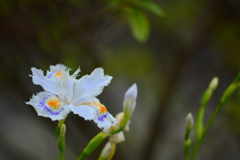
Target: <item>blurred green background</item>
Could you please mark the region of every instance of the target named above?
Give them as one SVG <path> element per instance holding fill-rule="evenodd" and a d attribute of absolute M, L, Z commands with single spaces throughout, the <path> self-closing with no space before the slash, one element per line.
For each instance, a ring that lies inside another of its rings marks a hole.
<path fill-rule="evenodd" d="M 58 151 L 55 130 L 57 123 L 42 117 L 38 117 L 33 107 L 25 104 L 33 94 L 42 91 L 42 87 L 32 84 L 30 67 L 34 67 L 47 71 L 50 65 L 63 64 L 75 70 L 80 66 L 82 75 L 88 74 L 97 67 L 103 67 L 106 74 L 113 76 L 113 80 L 98 98 L 114 116 L 122 110 L 122 104 L 124 93 L 133 83 L 137 83 L 139 93 L 136 110 L 131 120 L 130 132 L 125 134 L 126 141 L 117 146 L 115 160 L 176 160 L 183 159 L 184 128 L 186 115 L 190 112 L 196 117 L 202 94 L 210 81 L 215 76 L 220 77 L 220 84 L 207 107 L 205 119 L 209 118 L 222 93 L 239 71 L 240 57 L 240 1 L 236 0 L 157 0 L 153 1 L 143 0 L 43 0 L 0 0 L 0 160 L 50 160 L 57 159 Z M 238 91 L 223 108 L 204 139 L 196 160 L 230 160 L 239 160 L 240 154 L 240 91 Z M 74 114 L 70 114 L 67 119 L 66 148 L 65 160 L 72 160 L 77 158 L 90 139 L 101 130 L 92 122 L 86 121 Z M 103 145 L 94 152 L 87 160 L 97 159 Z"/>

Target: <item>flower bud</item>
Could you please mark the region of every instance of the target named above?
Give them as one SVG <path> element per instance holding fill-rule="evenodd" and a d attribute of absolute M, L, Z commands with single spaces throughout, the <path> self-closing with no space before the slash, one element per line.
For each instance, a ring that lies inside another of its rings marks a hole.
<path fill-rule="evenodd" d="M 122 125 L 124 118 L 124 114 L 125 113 L 121 112 L 119 113 L 115 116 L 117 120 L 117 125 L 116 126 L 118 127 Z"/>
<path fill-rule="evenodd" d="M 64 138 L 66 131 L 66 125 L 64 124 L 62 124 L 60 131 L 60 136 L 63 136 Z"/>
<path fill-rule="evenodd" d="M 129 132 L 128 131 L 130 130 L 130 126 L 129 128 L 130 124 L 131 121 L 129 120 L 123 131 Z"/>
<path fill-rule="evenodd" d="M 137 85 L 135 84 L 133 84 L 127 91 L 125 94 L 124 98 L 123 105 L 124 114 L 127 118 L 128 119 L 131 117 L 135 109 L 136 104 L 137 92 Z"/>
<path fill-rule="evenodd" d="M 63 152 L 65 148 L 65 138 L 66 128 L 65 124 L 62 124 L 61 128 L 60 129 L 60 134 L 58 138 L 58 147 L 61 152 Z"/>
<path fill-rule="evenodd" d="M 59 121 L 55 131 L 58 137 L 59 135 L 60 137 L 61 128 L 64 123 L 66 118 L 65 116 L 65 119 L 63 119 Z"/>
<path fill-rule="evenodd" d="M 111 135 L 110 137 L 110 141 L 114 143 L 115 144 L 121 143 L 121 142 L 125 141 L 125 138 L 123 132 L 122 131 L 116 134 Z"/>
<path fill-rule="evenodd" d="M 218 79 L 217 77 L 214 77 L 209 84 L 208 88 L 206 89 L 204 93 L 202 98 L 201 103 L 202 106 L 206 106 L 206 105 L 209 101 L 212 96 L 212 95 L 214 91 L 218 85 L 219 80 Z"/>
<path fill-rule="evenodd" d="M 193 117 L 191 113 L 189 113 L 186 118 L 186 122 L 185 129 L 186 127 L 185 136 L 185 141 L 189 139 L 190 139 L 190 134 L 192 129 L 194 125 L 194 121 Z"/>
<path fill-rule="evenodd" d="M 234 92 L 239 86 L 239 83 L 232 83 L 225 91 L 223 94 L 223 96 L 222 96 L 220 101 L 222 102 L 220 103 L 224 103 L 230 96 L 231 98 L 231 96 Z"/>
<path fill-rule="evenodd" d="M 193 117 L 191 113 L 189 113 L 186 118 L 186 130 L 191 131 L 194 125 L 194 121 Z"/>
<path fill-rule="evenodd" d="M 191 144 L 190 134 L 192 129 L 194 125 L 194 121 L 193 117 L 191 113 L 189 113 L 186 118 L 186 127 L 185 136 L 184 151 L 185 157 L 188 156 L 190 150 Z"/>
<path fill-rule="evenodd" d="M 211 90 L 215 90 L 217 88 L 219 81 L 218 77 L 214 77 L 211 81 L 209 85 L 209 87 Z"/>
<path fill-rule="evenodd" d="M 111 142 L 107 142 L 102 151 L 101 152 L 100 156 L 98 160 L 111 160 L 115 153 L 116 147 L 116 145 L 115 144 Z"/>

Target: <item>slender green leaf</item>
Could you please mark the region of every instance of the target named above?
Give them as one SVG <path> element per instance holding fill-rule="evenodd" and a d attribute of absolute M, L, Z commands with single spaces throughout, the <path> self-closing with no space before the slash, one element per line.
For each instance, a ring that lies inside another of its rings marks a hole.
<path fill-rule="evenodd" d="M 140 42 L 146 42 L 148 38 L 150 30 L 150 27 L 149 22 L 146 16 L 141 10 L 134 8 L 127 8 L 126 10 L 128 14 L 128 18 L 131 31 L 132 34 L 135 39 Z"/>
<path fill-rule="evenodd" d="M 155 3 L 150 1 L 139 1 L 139 3 L 140 7 L 144 8 L 148 10 L 154 14 L 160 17 L 161 17 L 165 16 L 165 12 L 161 9 L 162 8 Z"/>

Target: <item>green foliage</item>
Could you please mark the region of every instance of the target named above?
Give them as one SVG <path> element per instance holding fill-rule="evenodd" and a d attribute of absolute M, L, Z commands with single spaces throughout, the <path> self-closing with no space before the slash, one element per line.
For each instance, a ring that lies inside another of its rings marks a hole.
<path fill-rule="evenodd" d="M 206 105 L 210 99 L 214 90 L 215 90 L 218 84 L 218 80 L 215 78 L 213 78 L 209 86 L 203 95 L 201 105 L 198 112 L 196 127 L 196 137 L 197 139 L 194 147 L 193 152 L 190 159 L 193 160 L 195 159 L 196 155 L 204 137 L 208 131 L 219 112 L 222 107 L 229 99 L 236 90 L 240 85 L 240 72 L 233 81 L 227 88 L 224 92 L 219 102 L 211 116 L 206 125 L 203 124 L 204 113 L 206 106 Z M 189 158 L 187 157 L 185 157 L 186 160 Z"/>
<path fill-rule="evenodd" d="M 144 10 L 148 10 L 149 11 L 153 14 L 157 15 L 157 16 L 161 17 L 165 15 L 164 11 L 155 3 L 150 1 L 134 0 L 129 1 L 125 0 L 116 0 L 114 1 L 109 1 L 108 3 L 110 4 L 111 8 L 115 8 L 115 9 L 120 11 L 120 12 L 123 16 L 123 18 L 128 20 L 129 26 L 133 37 L 139 42 L 143 43 L 147 41 L 149 36 L 150 30 L 150 24 L 147 16 Z"/>
<path fill-rule="evenodd" d="M 165 16 L 165 12 L 159 7 L 161 6 L 159 6 L 155 3 L 151 1 L 139 1 L 139 6 L 143 8 L 143 9 L 147 9 L 148 10 L 152 13 L 160 17 L 161 17 Z"/>
<path fill-rule="evenodd" d="M 127 18 L 128 18 L 131 31 L 133 37 L 140 42 L 146 42 L 148 38 L 150 30 L 150 25 L 148 20 L 144 12 L 138 9 L 134 8 L 127 8 L 125 9 L 127 13 Z"/>

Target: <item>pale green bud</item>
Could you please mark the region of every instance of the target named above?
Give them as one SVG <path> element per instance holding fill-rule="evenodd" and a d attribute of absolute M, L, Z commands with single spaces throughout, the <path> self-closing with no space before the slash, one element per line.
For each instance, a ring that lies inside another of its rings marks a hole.
<path fill-rule="evenodd" d="M 218 77 L 214 77 L 211 81 L 209 85 L 209 87 L 211 90 L 215 90 L 217 88 L 219 81 Z"/>
<path fill-rule="evenodd" d="M 218 85 L 219 80 L 218 79 L 217 77 L 214 77 L 209 84 L 209 85 L 205 92 L 204 93 L 203 97 L 202 98 L 201 104 L 202 106 L 206 106 L 206 105 L 209 101 L 212 95 L 214 90 L 215 90 Z"/>
<path fill-rule="evenodd" d="M 58 147 L 61 152 L 63 152 L 65 148 L 65 138 L 66 128 L 65 124 L 62 124 L 61 128 L 60 129 L 60 134 L 58 138 Z"/>
<path fill-rule="evenodd" d="M 119 113 L 115 116 L 117 120 L 117 127 L 122 125 L 124 118 L 124 114 L 125 113 L 121 112 Z"/>
<path fill-rule="evenodd" d="M 186 127 L 185 136 L 185 140 L 188 140 L 190 137 L 190 133 L 194 125 L 194 121 L 193 117 L 191 113 L 189 113 L 186 117 L 186 122 L 185 129 Z"/>
<path fill-rule="evenodd" d="M 191 143 L 190 134 L 192 129 L 194 125 L 194 121 L 193 117 L 191 113 L 189 113 L 186 117 L 186 126 L 185 139 L 184 148 L 184 152 L 185 156 L 188 156 L 190 149 Z"/>
<path fill-rule="evenodd" d="M 59 135 L 60 137 L 60 131 L 63 124 L 66 119 L 66 116 L 65 118 L 59 121 L 55 131 L 58 137 Z"/>
<path fill-rule="evenodd" d="M 209 84 L 208 88 L 206 89 L 204 93 L 201 101 L 201 105 L 199 109 L 197 118 L 196 123 L 196 133 L 197 139 L 201 140 L 200 139 L 202 138 L 203 128 L 203 121 L 205 110 L 205 108 L 207 104 L 211 98 L 213 93 L 216 88 L 217 88 L 218 84 L 219 81 L 217 77 L 214 77 Z"/>
<path fill-rule="evenodd" d="M 189 113 L 186 118 L 186 130 L 191 131 L 194 125 L 194 121 L 193 117 L 191 113 Z"/>
<path fill-rule="evenodd" d="M 111 142 L 107 142 L 102 151 L 101 150 L 100 158 L 99 156 L 98 160 L 111 160 L 115 153 L 116 147 L 116 145 L 115 144 Z"/>
<path fill-rule="evenodd" d="M 127 118 L 128 120 L 131 117 L 134 111 L 136 106 L 137 90 L 137 86 L 138 85 L 134 84 L 126 91 L 124 98 L 123 105 L 124 114 Z"/>
<path fill-rule="evenodd" d="M 115 144 L 121 143 L 121 142 L 125 141 L 125 137 L 123 132 L 121 130 L 121 132 L 114 134 L 110 136 L 110 141 L 114 143 Z"/>
<path fill-rule="evenodd" d="M 130 129 L 129 125 L 130 127 L 130 120 L 129 120 L 123 131 L 124 131 L 128 132 Z"/>
<path fill-rule="evenodd" d="M 238 83 L 232 83 L 225 91 L 221 99 L 221 103 L 224 103 L 233 93 L 239 86 L 240 84 Z"/>
<path fill-rule="evenodd" d="M 62 124 L 60 131 L 60 136 L 65 136 L 66 130 L 66 125 L 64 124 Z"/>

